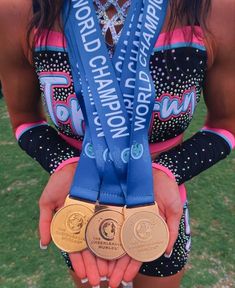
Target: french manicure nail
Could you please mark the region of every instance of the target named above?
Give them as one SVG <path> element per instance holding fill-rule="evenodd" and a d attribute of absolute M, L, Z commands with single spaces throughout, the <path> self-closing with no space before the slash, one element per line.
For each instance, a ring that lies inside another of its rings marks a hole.
<path fill-rule="evenodd" d="M 132 282 L 128 282 L 122 281 L 122 285 L 125 287 L 132 287 Z"/>
<path fill-rule="evenodd" d="M 40 247 L 41 250 L 45 250 L 49 247 L 47 246 L 42 245 L 41 241 L 41 239 L 39 244 L 40 246 Z"/>
<path fill-rule="evenodd" d="M 164 256 L 166 258 L 170 258 L 173 252 L 173 250 L 171 250 L 170 254 L 166 254 L 165 252 Z"/>
<path fill-rule="evenodd" d="M 81 283 L 84 284 L 88 282 L 88 279 L 86 278 L 82 279 L 81 278 Z"/>
<path fill-rule="evenodd" d="M 105 276 L 104 276 L 100 278 L 100 281 L 107 281 L 107 277 Z"/>

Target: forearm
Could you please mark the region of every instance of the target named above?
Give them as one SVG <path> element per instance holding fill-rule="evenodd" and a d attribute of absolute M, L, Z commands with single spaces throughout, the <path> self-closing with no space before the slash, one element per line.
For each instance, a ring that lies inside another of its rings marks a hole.
<path fill-rule="evenodd" d="M 20 147 L 31 157 L 37 161 L 45 170 L 51 174 L 57 171 L 61 168 L 66 164 L 70 163 L 77 162 L 80 154 L 79 150 L 73 147 L 60 137 L 56 130 L 44 121 L 39 121 L 41 122 L 27 123 L 19 126 L 16 130 L 16 138 Z"/>
<path fill-rule="evenodd" d="M 156 169 L 162 170 L 170 176 L 175 178 L 176 182 L 180 185 L 204 171 L 229 155 L 235 145 L 235 139 L 234 135 L 229 132 L 225 130 L 220 129 L 216 129 L 208 127 L 203 127 L 203 129 L 184 142 L 180 145 L 170 150 L 159 155 L 153 162 Z"/>

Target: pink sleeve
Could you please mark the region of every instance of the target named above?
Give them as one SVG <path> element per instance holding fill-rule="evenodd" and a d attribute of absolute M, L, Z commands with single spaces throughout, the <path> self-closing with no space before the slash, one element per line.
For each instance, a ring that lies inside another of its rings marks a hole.
<path fill-rule="evenodd" d="M 18 141 L 22 134 L 31 129 L 35 127 L 41 126 L 44 125 L 50 125 L 47 122 L 42 120 L 42 121 L 35 122 L 22 124 L 23 125 L 18 126 L 15 132 L 15 136 L 17 140 Z"/>

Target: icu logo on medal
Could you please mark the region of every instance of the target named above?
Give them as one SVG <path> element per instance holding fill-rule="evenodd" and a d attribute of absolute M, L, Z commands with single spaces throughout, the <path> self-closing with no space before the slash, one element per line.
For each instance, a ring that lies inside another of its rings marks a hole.
<path fill-rule="evenodd" d="M 95 158 L 95 155 L 93 145 L 91 143 L 87 143 L 84 150 L 86 155 L 90 158 L 93 159 Z"/>
<path fill-rule="evenodd" d="M 139 241 L 149 241 L 152 237 L 152 230 L 151 226 L 152 226 L 151 222 L 146 219 L 142 219 L 135 223 L 134 229 L 134 233 L 136 237 Z"/>
<path fill-rule="evenodd" d="M 70 232 L 74 234 L 78 234 L 80 233 L 82 228 L 84 225 L 84 215 L 78 212 L 76 212 L 69 215 L 66 220 L 66 227 Z"/>
<path fill-rule="evenodd" d="M 144 148 L 142 144 L 136 143 L 132 145 L 131 148 L 131 157 L 136 160 L 141 158 L 144 152 Z"/>
<path fill-rule="evenodd" d="M 105 240 L 109 240 L 109 241 L 113 240 L 116 234 L 117 228 L 117 223 L 112 219 L 105 219 L 105 220 L 101 222 L 99 230 L 100 230 L 100 234 Z"/>

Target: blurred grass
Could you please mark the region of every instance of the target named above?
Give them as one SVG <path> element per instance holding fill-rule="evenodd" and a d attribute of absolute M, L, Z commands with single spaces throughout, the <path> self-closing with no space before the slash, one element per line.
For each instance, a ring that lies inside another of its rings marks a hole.
<path fill-rule="evenodd" d="M 16 143 L 11 131 L 4 101 L 0 96 L 0 193 L 1 197 L 0 214 L 0 287 L 5 288 L 56 288 L 73 287 L 64 264 L 63 260 L 55 247 L 51 245 L 47 252 L 40 250 L 37 236 L 38 210 L 37 203 L 41 192 L 47 181 L 48 176 L 35 162 L 22 152 Z M 226 288 L 235 287 L 235 274 L 234 270 L 235 254 L 233 250 L 235 246 L 234 196 L 235 188 L 235 152 L 230 157 L 215 166 L 194 179 L 187 184 L 189 198 L 193 239 L 191 255 L 182 287 L 187 288 Z M 194 120 L 187 134 L 189 136 L 204 124 L 205 108 L 202 102 L 199 107 Z"/>

